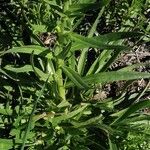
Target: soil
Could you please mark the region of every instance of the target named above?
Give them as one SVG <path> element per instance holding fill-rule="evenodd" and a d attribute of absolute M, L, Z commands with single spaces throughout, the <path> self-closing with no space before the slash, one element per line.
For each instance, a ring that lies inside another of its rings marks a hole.
<path fill-rule="evenodd" d="M 148 79 L 139 79 L 141 80 L 131 81 L 123 81 L 115 82 L 108 84 L 105 85 L 101 90 L 97 90 L 95 95 L 93 96 L 93 100 L 98 100 L 102 101 L 108 98 L 112 98 L 114 99 L 120 96 L 126 87 L 127 94 L 130 95 L 135 93 L 139 93 L 147 86 L 148 86 L 147 89 L 143 95 L 140 99 L 149 99 L 150 101 L 150 84 Z M 108 68 L 111 70 L 117 70 L 134 64 L 141 63 L 146 63 L 150 64 L 150 52 L 148 48 L 149 45 L 144 44 L 137 47 L 133 47 L 133 50 L 129 52 L 125 52 L 121 54 L 120 55 L 116 61 Z M 136 67 L 136 71 L 143 72 L 150 72 L 150 65 L 142 66 L 142 65 L 137 68 Z"/>

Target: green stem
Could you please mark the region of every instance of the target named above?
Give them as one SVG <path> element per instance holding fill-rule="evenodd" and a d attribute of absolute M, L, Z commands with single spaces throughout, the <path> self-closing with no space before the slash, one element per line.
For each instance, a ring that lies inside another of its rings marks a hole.
<path fill-rule="evenodd" d="M 58 87 L 59 95 L 62 99 L 62 100 L 66 100 L 65 93 L 65 89 L 63 83 L 62 71 L 61 66 L 63 65 L 64 61 L 62 59 L 58 59 L 58 70 L 56 72 L 57 77 L 55 79 L 57 83 Z"/>

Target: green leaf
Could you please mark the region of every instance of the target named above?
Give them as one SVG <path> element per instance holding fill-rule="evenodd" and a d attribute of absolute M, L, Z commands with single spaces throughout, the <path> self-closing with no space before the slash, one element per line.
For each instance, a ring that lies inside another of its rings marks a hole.
<path fill-rule="evenodd" d="M 59 53 L 58 57 L 63 59 L 67 57 L 67 56 L 70 51 L 72 44 L 70 41 L 66 46 L 67 47 L 64 47 L 62 52 L 60 52 L 60 55 Z"/>
<path fill-rule="evenodd" d="M 60 7 L 62 6 L 57 5 L 55 1 L 53 2 L 54 1 L 44 0 L 44 2 L 49 4 L 53 10 L 54 8 L 55 12 L 57 10 L 59 12 L 63 12 L 62 8 Z"/>
<path fill-rule="evenodd" d="M 139 101 L 139 102 L 132 105 L 128 108 L 127 109 L 124 113 L 119 116 L 111 125 L 115 125 L 121 122 L 132 114 L 139 110 L 140 109 L 148 107 L 150 107 L 150 101 L 149 100 L 145 100 L 143 101 Z"/>
<path fill-rule="evenodd" d="M 24 135 L 22 139 L 22 143 L 21 150 L 24 150 L 25 145 L 27 140 L 29 136 L 33 135 L 32 132 L 29 131 L 31 130 L 35 120 L 32 119 L 34 119 L 34 115 L 37 105 L 43 94 L 46 87 L 47 81 L 48 83 L 49 75 L 46 81 L 45 81 L 39 93 L 38 98 L 34 100 L 33 107 L 27 123 L 27 124 Z"/>
<path fill-rule="evenodd" d="M 33 33 L 35 34 L 37 34 L 48 31 L 46 30 L 46 26 L 45 25 L 37 24 L 31 24 L 31 25 L 33 29 Z"/>
<path fill-rule="evenodd" d="M 17 73 L 23 73 L 34 72 L 33 68 L 31 65 L 26 65 L 22 67 L 13 67 L 12 65 L 8 65 L 3 68 L 9 71 L 11 71 Z M 43 72 L 39 69 L 36 67 L 34 67 L 34 70 L 35 68 L 37 75 L 38 73 L 38 76 L 41 80 L 46 81 L 47 77 L 48 79 L 48 74 L 47 74 Z"/>
<path fill-rule="evenodd" d="M 8 109 L 0 108 L 0 114 L 5 115 L 10 115 L 8 116 L 12 115 L 12 112 L 14 112 L 10 109 Z"/>
<path fill-rule="evenodd" d="M 143 36 L 143 33 L 133 32 L 113 32 L 115 33 L 110 33 L 102 35 L 96 36 L 93 38 L 100 41 L 103 43 L 107 43 L 113 41 L 124 39 L 134 37 L 139 37 Z"/>
<path fill-rule="evenodd" d="M 54 125 L 52 126 L 56 126 L 62 121 L 73 118 L 74 117 L 80 113 L 84 111 L 83 110 L 88 106 L 86 103 L 85 105 L 76 110 L 73 111 L 68 113 L 69 114 L 62 114 L 61 116 L 55 117 L 51 119 L 50 117 L 49 121 Z"/>
<path fill-rule="evenodd" d="M 116 33 L 110 33 L 103 35 L 92 37 L 89 38 L 79 35 L 80 34 L 70 33 L 71 38 L 76 42 L 74 43 L 73 44 L 72 50 L 82 49 L 88 47 L 98 48 L 107 49 L 116 49 L 121 50 L 125 49 L 126 51 L 127 47 L 125 46 L 118 45 L 114 45 L 106 44 L 113 41 L 114 41 L 123 39 L 132 37 L 136 37 L 139 36 L 139 37 L 143 35 L 142 33 L 130 32 L 120 32 Z"/>
<path fill-rule="evenodd" d="M 70 103 L 68 101 L 64 100 L 59 104 L 56 106 L 59 108 L 65 107 L 70 105 Z"/>
<path fill-rule="evenodd" d="M 86 63 L 86 61 L 88 53 L 88 48 L 84 48 L 81 53 L 78 63 L 77 70 L 78 68 L 78 72 L 81 76 L 84 72 Z M 98 14 L 98 15 L 90 30 L 88 34 L 88 38 L 94 37 L 93 36 L 95 32 L 100 19 L 102 16 L 105 9 L 105 7 L 102 7 L 102 8 Z"/>
<path fill-rule="evenodd" d="M 104 72 L 91 75 L 85 76 L 87 77 L 82 77 L 81 80 L 87 84 L 93 84 L 104 83 L 116 81 L 125 80 L 131 80 L 145 78 L 150 78 L 150 73 L 136 72 L 132 72 L 116 71 L 112 71 L 110 72 Z M 74 84 L 70 82 L 69 81 L 66 85 L 66 87 L 74 86 Z"/>
<path fill-rule="evenodd" d="M 0 139 L 0 150 L 9 150 L 13 148 L 13 140 L 9 139 Z"/>
<path fill-rule="evenodd" d="M 18 81 L 18 79 L 16 79 L 11 76 L 3 70 L 1 69 L 0 68 L 0 73 L 1 73 L 13 80 Z"/>
<path fill-rule="evenodd" d="M 79 123 L 75 122 L 71 124 L 73 124 L 75 128 L 85 127 L 90 125 L 102 123 L 102 119 L 103 119 L 102 115 L 98 115 L 100 116 L 94 117 L 92 118 L 83 122 Z"/>
<path fill-rule="evenodd" d="M 106 59 L 107 61 L 111 56 L 110 57 L 111 51 L 107 50 L 103 50 L 101 53 L 94 62 L 91 66 L 87 73 L 87 75 L 88 75 L 100 72 L 100 71 L 106 63 Z"/>
<path fill-rule="evenodd" d="M 111 140 L 109 137 L 109 142 L 110 150 L 118 150 L 117 145 L 112 141 Z"/>
<path fill-rule="evenodd" d="M 7 65 L 3 68 L 5 69 L 16 73 L 20 73 L 33 71 L 32 67 L 30 66 L 32 65 L 26 65 L 22 67 L 14 67 L 11 65 Z"/>
<path fill-rule="evenodd" d="M 101 83 L 110 82 L 124 80 L 131 80 L 143 78 L 150 78 L 150 73 L 146 73 L 134 72 L 121 72 L 113 71 L 111 72 L 106 72 L 98 73 L 94 75 L 90 75 L 86 77 L 83 78 L 83 80 L 87 83 Z"/>
<path fill-rule="evenodd" d="M 70 5 L 68 10 L 65 12 L 69 14 L 69 13 L 80 12 L 85 12 L 89 10 L 90 8 L 90 11 L 93 7 L 94 9 L 99 8 L 99 5 L 96 3 L 85 3 L 87 4 L 84 3 L 82 4 L 74 4 Z"/>
<path fill-rule="evenodd" d="M 80 49 L 92 47 L 93 48 L 109 49 L 121 50 L 125 50 L 130 49 L 126 46 L 116 45 L 105 44 L 105 43 L 100 41 L 100 40 L 93 37 L 90 38 L 82 36 L 78 34 L 72 33 L 70 33 L 70 37 L 71 37 L 73 41 L 75 41 L 72 46 L 71 51 L 77 50 Z"/>
<path fill-rule="evenodd" d="M 100 2 L 96 2 L 95 0 L 91 1 L 87 2 L 87 0 L 85 3 L 81 2 L 82 3 L 76 3 L 69 6 L 69 9 L 64 13 L 67 13 L 69 16 L 71 13 L 75 13 L 78 12 L 80 15 L 81 12 L 85 13 L 84 12 L 94 9 L 95 10 L 105 6 L 109 3 L 110 0 L 101 0 Z"/>
<path fill-rule="evenodd" d="M 131 65 L 128 66 L 123 68 L 119 69 L 119 71 L 132 71 L 137 68 L 140 67 L 150 67 L 150 63 L 149 62 L 145 62 L 143 63 L 139 63 Z"/>
<path fill-rule="evenodd" d="M 139 115 L 137 116 L 130 117 L 127 119 L 122 120 L 124 121 L 119 122 L 119 125 L 122 124 L 120 125 L 125 124 L 123 125 L 129 124 L 127 125 L 132 124 L 137 124 L 135 125 L 139 124 L 139 125 L 148 123 L 150 120 L 150 115 Z"/>
<path fill-rule="evenodd" d="M 63 67 L 62 68 L 63 72 L 65 73 L 67 77 L 69 77 L 72 82 L 77 86 L 80 88 L 85 88 L 86 89 L 90 87 L 85 83 L 87 82 L 84 82 L 79 74 L 70 68 L 65 66 Z"/>
<path fill-rule="evenodd" d="M 52 54 L 49 49 L 48 49 L 44 47 L 33 45 L 31 45 L 29 46 L 15 47 L 6 51 L 2 53 L 0 53 L 0 57 L 1 56 L 8 53 L 22 53 L 31 54 L 34 50 L 34 55 L 38 55 L 49 58 L 50 60 L 52 58 Z"/>

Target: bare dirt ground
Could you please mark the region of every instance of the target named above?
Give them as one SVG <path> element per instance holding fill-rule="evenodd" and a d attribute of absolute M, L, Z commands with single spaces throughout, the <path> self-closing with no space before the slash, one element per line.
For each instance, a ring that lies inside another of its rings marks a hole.
<path fill-rule="evenodd" d="M 112 98 L 116 98 L 120 96 L 125 89 L 126 89 L 126 94 L 129 95 L 137 94 L 137 95 L 143 92 L 143 93 L 140 98 L 141 99 L 149 99 L 150 101 L 150 81 L 147 79 L 139 79 L 141 80 L 131 81 L 123 81 L 115 82 L 110 84 L 106 84 L 102 89 L 103 90 L 97 90 L 95 95 L 93 97 L 94 100 L 98 100 L 103 101 L 103 100 L 111 97 Z M 150 72 L 150 55 L 149 44 L 142 44 L 144 45 L 135 46 L 132 51 L 122 53 L 110 67 L 110 70 L 116 70 L 132 65 L 137 64 L 141 64 L 143 63 L 147 65 L 140 65 L 134 70 L 141 72 Z M 144 109 L 148 112 L 150 111 L 150 108 L 146 108 L 148 109 Z M 144 91 L 145 89 L 146 87 L 146 91 Z"/>

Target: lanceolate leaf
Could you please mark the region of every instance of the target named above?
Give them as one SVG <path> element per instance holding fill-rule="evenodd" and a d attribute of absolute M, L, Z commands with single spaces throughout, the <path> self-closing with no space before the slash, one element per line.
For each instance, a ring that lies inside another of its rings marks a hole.
<path fill-rule="evenodd" d="M 70 51 L 72 44 L 71 42 L 69 43 L 68 44 L 58 56 L 59 57 L 63 59 L 66 58 L 66 57 Z"/>
<path fill-rule="evenodd" d="M 82 78 L 83 81 L 87 84 L 91 84 L 91 85 L 93 84 L 104 83 L 116 81 L 125 80 L 131 80 L 143 78 L 150 78 L 150 73 L 145 73 L 141 72 L 143 73 L 137 72 L 126 72 L 122 71 L 118 72 L 113 71 L 111 72 L 104 72 L 91 75 L 89 75 L 87 76 Z M 68 83 L 67 83 L 66 87 L 69 87 L 74 85 L 74 84 L 70 82 Z"/>
<path fill-rule="evenodd" d="M 69 77 L 72 82 L 77 86 L 80 88 L 89 88 L 89 87 L 82 79 L 77 72 L 76 72 L 70 68 L 65 66 L 63 67 L 62 68 L 67 77 Z"/>
<path fill-rule="evenodd" d="M 139 37 L 143 35 L 142 33 L 130 32 L 120 32 L 116 33 L 111 33 L 103 35 L 87 38 L 89 37 L 85 37 L 78 34 L 72 33 L 70 34 L 71 38 L 76 42 L 73 43 L 72 50 L 81 49 L 89 47 L 97 48 L 108 49 L 127 50 L 126 49 L 128 48 L 125 46 L 117 45 L 113 45 L 107 44 L 110 42 L 119 40 L 132 37 L 136 37 L 139 36 Z"/>
<path fill-rule="evenodd" d="M 145 62 L 143 63 L 139 63 L 131 65 L 128 66 L 123 68 L 119 69 L 119 71 L 132 71 L 137 68 L 140 67 L 149 67 L 150 65 L 150 63 L 149 62 Z"/>
<path fill-rule="evenodd" d="M 122 125 L 133 124 L 141 124 L 141 123 L 150 121 L 150 115 L 143 115 L 145 114 L 136 116 L 131 117 L 127 117 L 129 118 L 122 120 L 123 121 L 119 122 L 119 125 L 122 124 L 120 125 L 124 124 Z"/>
<path fill-rule="evenodd" d="M 118 150 L 117 146 L 109 137 L 109 144 L 110 150 Z"/>
<path fill-rule="evenodd" d="M 73 41 L 75 41 L 73 44 L 71 49 L 72 51 L 80 49 L 92 47 L 93 48 L 109 49 L 113 50 L 111 49 L 121 50 L 125 50 L 129 49 L 128 47 L 119 45 L 110 45 L 100 41 L 100 40 L 93 37 L 90 38 L 86 37 L 73 33 L 71 34 L 70 35 Z"/>
<path fill-rule="evenodd" d="M 106 72 L 98 73 L 94 75 L 90 75 L 84 78 L 84 81 L 87 83 L 99 83 L 110 82 L 122 80 L 131 80 L 143 78 L 150 78 L 150 73 L 146 73 L 134 72 L 117 72 L 114 71 L 110 72 Z"/>
<path fill-rule="evenodd" d="M 127 119 L 128 116 L 129 118 L 129 116 L 137 111 L 142 108 L 150 107 L 150 101 L 149 100 L 145 100 L 143 101 L 139 101 L 139 102 L 134 104 L 127 109 L 122 115 L 121 113 L 121 116 L 116 119 L 112 124 L 113 125 L 115 125 L 119 123 L 125 119 Z"/>
<path fill-rule="evenodd" d="M 78 109 L 68 113 L 69 114 L 64 114 L 60 116 L 52 118 L 53 119 L 49 119 L 53 125 L 54 126 L 55 126 L 61 122 L 61 121 L 73 118 L 74 117 L 85 110 L 86 109 L 88 105 L 85 105 L 83 106 Z"/>
<path fill-rule="evenodd" d="M 4 70 L 5 69 L 9 71 L 11 71 L 17 73 L 23 73 L 34 72 L 34 71 L 31 65 L 26 65 L 22 67 L 14 67 L 10 65 L 6 65 L 8 66 L 5 66 Z M 36 67 L 34 67 L 41 80 L 46 81 L 46 80 L 48 76 L 49 75 L 43 72 L 39 69 Z"/>
<path fill-rule="evenodd" d="M 78 68 L 78 72 L 81 76 L 82 75 L 85 69 L 84 70 L 86 63 L 86 61 L 88 53 L 88 47 L 86 48 L 84 48 L 81 53 L 78 63 L 77 70 Z M 96 30 L 97 26 L 99 22 L 99 20 L 102 16 L 104 12 L 105 8 L 106 7 L 102 7 L 102 8 L 98 14 L 98 15 L 89 32 L 87 37 L 89 38 L 93 37 L 94 34 Z"/>
<path fill-rule="evenodd" d="M 54 1 L 44 0 L 44 2 L 50 5 L 52 9 L 53 8 L 55 10 L 57 10 L 59 12 L 63 12 L 62 8 L 61 7 L 57 5 L 55 1 L 53 2 Z"/>
<path fill-rule="evenodd" d="M 25 132 L 22 139 L 23 143 L 22 142 L 21 150 L 25 150 L 24 149 L 28 135 L 31 129 L 31 126 L 34 120 L 33 119 L 34 114 L 38 103 L 43 94 L 46 87 L 47 81 L 48 83 L 49 75 L 43 86 L 42 85 L 42 89 L 40 91 L 37 99 L 35 99 L 35 102 L 34 100 L 32 111 L 29 117 Z"/>
<path fill-rule="evenodd" d="M 29 46 L 15 47 L 6 51 L 2 53 L 0 53 L 0 57 L 1 56 L 8 53 L 22 53 L 31 54 L 34 50 L 34 55 L 37 55 L 44 56 L 50 59 L 52 58 L 52 54 L 49 49 L 47 49 L 44 47 L 32 45 Z"/>
<path fill-rule="evenodd" d="M 13 77 L 4 71 L 5 70 L 0 69 L 0 73 L 1 73 L 6 76 L 13 80 L 18 81 L 18 79 L 13 78 Z"/>
<path fill-rule="evenodd" d="M 132 37 L 139 37 L 144 35 L 142 33 L 134 32 L 113 32 L 115 33 L 110 33 L 102 35 L 96 36 L 93 38 L 99 40 L 103 43 L 108 43 L 109 42 L 118 40 Z"/>
<path fill-rule="evenodd" d="M 72 13 L 79 12 L 77 13 L 84 12 L 94 9 L 95 10 L 96 9 L 100 9 L 98 8 L 106 6 L 109 2 L 111 0 L 101 0 L 100 2 L 96 2 L 96 0 L 94 0 L 87 2 L 86 0 L 86 3 L 77 3 L 70 5 L 69 10 L 68 8 L 67 13 Z"/>
<path fill-rule="evenodd" d="M 68 14 L 78 12 L 85 12 L 89 10 L 90 9 L 91 11 L 92 8 L 97 9 L 99 8 L 99 4 L 97 3 L 90 3 L 84 4 L 85 3 L 81 4 L 74 4 L 70 5 L 70 6 L 66 13 Z"/>
<path fill-rule="evenodd" d="M 14 67 L 10 65 L 8 65 L 3 68 L 5 69 L 16 73 L 20 73 L 33 71 L 32 66 L 30 65 L 26 65 L 22 67 Z"/>
<path fill-rule="evenodd" d="M 98 124 L 102 123 L 102 121 L 103 117 L 100 115 L 95 117 L 94 117 L 86 121 L 78 123 L 79 122 L 72 123 L 74 126 L 76 128 L 88 126 L 95 124 L 95 125 Z"/>

